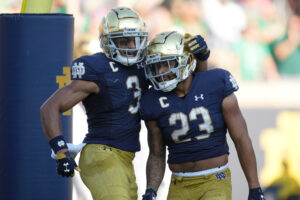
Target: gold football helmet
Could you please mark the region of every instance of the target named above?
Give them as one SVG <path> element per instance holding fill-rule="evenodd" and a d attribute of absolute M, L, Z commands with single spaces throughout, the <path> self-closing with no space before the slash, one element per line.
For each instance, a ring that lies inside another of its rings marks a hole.
<path fill-rule="evenodd" d="M 138 14 L 132 10 L 128 8 L 123 7 L 119 7 L 111 10 L 107 14 L 102 20 L 99 28 L 101 48 L 102 48 L 107 56 L 108 57 L 127 66 L 130 66 L 137 63 L 141 61 L 145 58 L 148 39 L 148 32 L 146 32 L 146 26 L 144 22 Z"/>
<path fill-rule="evenodd" d="M 173 31 L 174 32 L 164 32 L 155 36 L 150 42 L 148 46 L 146 63 L 145 70 L 146 77 L 152 82 L 152 84 L 156 90 L 161 90 L 165 92 L 169 92 L 176 88 L 177 84 L 182 81 L 186 79 L 195 69 L 196 65 L 196 60 L 185 43 L 184 36 L 177 32 Z"/>

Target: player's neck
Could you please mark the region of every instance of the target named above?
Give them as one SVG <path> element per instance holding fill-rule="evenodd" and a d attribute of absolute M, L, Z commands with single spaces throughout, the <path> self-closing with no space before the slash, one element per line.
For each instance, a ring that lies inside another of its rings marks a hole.
<path fill-rule="evenodd" d="M 174 91 L 175 92 L 177 96 L 181 98 L 186 96 L 189 90 L 192 83 L 193 77 L 191 74 L 188 78 L 178 84 Z"/>

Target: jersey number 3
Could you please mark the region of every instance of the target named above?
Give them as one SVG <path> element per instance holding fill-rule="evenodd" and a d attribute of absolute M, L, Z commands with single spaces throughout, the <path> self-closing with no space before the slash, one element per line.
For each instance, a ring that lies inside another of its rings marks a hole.
<path fill-rule="evenodd" d="M 135 90 L 133 94 L 133 95 L 136 100 L 136 105 L 131 104 L 129 107 L 128 111 L 132 114 L 136 114 L 138 112 L 140 105 L 141 93 L 141 89 L 139 84 L 139 80 L 137 76 L 131 76 L 127 78 L 126 83 L 127 89 L 130 89 L 134 87 L 135 85 Z"/>
<path fill-rule="evenodd" d="M 135 76 L 129 76 L 126 81 L 127 90 L 128 89 L 132 89 L 135 85 L 135 90 L 133 94 L 134 98 L 137 100 L 136 105 L 131 104 L 128 109 L 128 111 L 132 114 L 136 114 L 138 112 L 140 105 L 139 100 L 140 102 L 141 94 L 141 89 L 139 84 L 139 80 L 137 76 L 133 75 Z M 114 66 L 115 63 L 113 62 L 109 62 L 109 64 L 113 72 L 118 72 L 119 68 Z"/>

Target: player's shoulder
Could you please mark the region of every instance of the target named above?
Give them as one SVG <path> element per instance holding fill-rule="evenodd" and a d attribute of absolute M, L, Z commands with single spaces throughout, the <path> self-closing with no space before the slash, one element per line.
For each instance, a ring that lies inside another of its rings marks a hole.
<path fill-rule="evenodd" d="M 94 53 L 96 54 L 83 56 L 78 58 L 73 61 L 71 70 L 72 72 L 72 80 L 96 80 L 98 79 L 98 75 L 101 74 L 107 70 L 108 59 L 105 54 L 101 53 Z"/>
<path fill-rule="evenodd" d="M 220 68 L 214 68 L 206 71 L 200 72 L 195 73 L 195 77 L 198 79 L 201 79 L 203 81 L 205 80 L 207 82 L 213 82 L 217 81 L 217 82 L 221 81 L 225 81 L 225 79 L 232 77 L 231 73 L 228 71 L 224 69 Z"/>
<path fill-rule="evenodd" d="M 154 90 L 153 87 L 149 89 L 142 95 L 141 102 L 140 112 L 142 120 L 148 120 L 157 119 L 157 118 L 161 112 L 162 111 L 160 106 L 159 105 L 160 98 L 163 96 L 163 93 L 159 91 Z"/>
<path fill-rule="evenodd" d="M 96 54 L 82 56 L 78 58 L 73 61 L 73 66 L 75 65 L 80 66 L 84 66 L 85 68 L 89 68 L 95 71 L 99 71 L 99 72 L 103 71 L 105 65 L 108 64 L 109 60 L 104 53 L 98 52 L 100 53 L 94 53 Z"/>
<path fill-rule="evenodd" d="M 209 76 L 223 77 L 229 74 L 230 74 L 230 72 L 222 68 L 214 68 L 206 71 Z"/>
<path fill-rule="evenodd" d="M 154 109 L 155 107 L 159 106 L 159 100 L 161 97 L 168 96 L 168 93 L 167 93 L 160 91 L 156 90 L 152 87 L 148 89 L 147 90 L 142 96 L 141 101 L 142 106 L 148 105 L 146 106 L 149 107 L 149 106 Z"/>
<path fill-rule="evenodd" d="M 105 54 L 101 52 L 100 52 L 93 54 L 89 55 L 85 55 L 75 59 L 74 61 L 79 61 L 90 62 L 94 63 L 92 62 L 98 62 L 106 59 L 107 58 Z"/>
<path fill-rule="evenodd" d="M 221 68 L 215 68 L 208 71 L 212 71 L 210 72 L 213 73 L 221 77 L 227 76 L 231 74 L 230 73 L 228 70 Z"/>
<path fill-rule="evenodd" d="M 154 90 L 154 88 L 152 87 L 148 89 L 147 89 L 142 96 L 142 100 L 145 102 L 150 102 L 154 99 L 159 95 L 158 92 L 159 91 Z"/>
<path fill-rule="evenodd" d="M 234 86 L 232 87 L 236 87 L 236 89 L 238 89 L 238 85 L 236 80 L 232 74 L 228 71 L 224 69 L 220 68 L 216 68 L 211 70 L 216 76 L 218 78 L 225 84 L 227 84 L 228 81 L 230 83 Z"/>
<path fill-rule="evenodd" d="M 236 91 L 239 89 L 237 81 L 235 79 L 230 72 L 224 69 L 220 68 L 215 68 L 207 71 L 195 73 L 197 84 L 201 85 L 205 85 L 208 88 L 214 88 L 221 89 L 223 92 L 224 90 L 226 94 L 231 92 Z"/>

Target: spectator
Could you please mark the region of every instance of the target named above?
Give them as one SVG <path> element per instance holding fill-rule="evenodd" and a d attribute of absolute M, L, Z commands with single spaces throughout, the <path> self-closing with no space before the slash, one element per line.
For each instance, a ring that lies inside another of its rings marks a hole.
<path fill-rule="evenodd" d="M 273 53 L 278 69 L 280 75 L 284 77 L 300 77 L 300 16 L 294 14 L 290 17 L 289 18 L 286 33 L 280 38 L 273 43 L 272 46 Z"/>
<path fill-rule="evenodd" d="M 176 26 L 182 28 L 184 31 L 189 33 L 193 35 L 200 34 L 204 37 L 207 37 L 207 25 L 204 20 L 203 18 L 203 14 L 201 4 L 196 2 L 197 1 L 191 1 L 183 0 L 185 1 L 178 0 L 174 0 L 176 1 L 173 1 L 170 7 L 171 7 L 171 12 L 173 21 L 175 25 Z"/>
<path fill-rule="evenodd" d="M 246 26 L 246 16 L 244 10 L 238 4 L 231 0 L 214 0 L 206 1 L 202 0 L 203 10 L 204 16 L 207 23 L 211 32 L 212 41 L 211 45 L 219 48 L 223 47 L 227 48 L 229 44 L 230 44 L 238 40 L 241 36 L 241 32 Z"/>

